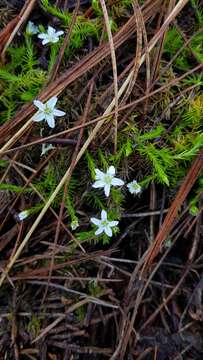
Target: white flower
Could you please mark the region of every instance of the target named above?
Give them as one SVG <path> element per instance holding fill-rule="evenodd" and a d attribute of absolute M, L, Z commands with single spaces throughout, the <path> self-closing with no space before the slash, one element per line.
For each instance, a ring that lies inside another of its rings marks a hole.
<path fill-rule="evenodd" d="M 101 220 L 96 218 L 92 218 L 90 219 L 92 223 L 98 227 L 98 228 L 95 233 L 95 235 L 98 235 L 104 232 L 107 236 L 111 237 L 112 235 L 112 230 L 111 228 L 116 226 L 120 222 L 116 221 L 109 221 L 107 218 L 107 212 L 104 210 L 102 210 L 101 215 Z"/>
<path fill-rule="evenodd" d="M 27 210 L 25 210 L 21 212 L 17 215 L 17 217 L 19 221 L 23 221 L 25 219 L 29 216 L 29 211 Z"/>
<path fill-rule="evenodd" d="M 40 110 L 33 116 L 32 120 L 38 122 L 43 120 L 47 121 L 48 125 L 52 128 L 56 127 L 55 126 L 55 121 L 54 116 L 64 116 L 65 114 L 66 113 L 62 111 L 55 108 L 56 103 L 57 101 L 57 97 L 55 96 L 51 98 L 45 103 L 45 104 L 38 100 L 34 100 L 34 105 Z"/>
<path fill-rule="evenodd" d="M 76 230 L 79 226 L 79 223 L 77 218 L 75 218 L 71 223 L 71 228 L 72 230 Z"/>
<path fill-rule="evenodd" d="M 92 186 L 95 188 L 104 188 L 104 192 L 107 198 L 109 195 L 111 186 L 120 186 L 124 185 L 124 181 L 121 180 L 121 179 L 114 177 L 115 173 L 115 168 L 114 166 L 110 166 L 105 174 L 104 172 L 103 172 L 98 169 L 95 169 L 96 175 L 96 180 L 94 184 Z"/>
<path fill-rule="evenodd" d="M 133 181 L 127 184 L 128 189 L 131 194 L 139 194 L 141 191 L 141 186 L 136 182 L 138 181 L 134 180 Z"/>
<path fill-rule="evenodd" d="M 47 144 L 42 144 L 42 149 L 40 157 L 41 156 L 42 156 L 46 154 L 49 150 L 54 149 L 54 146 L 51 144 L 45 145 Z"/>
<path fill-rule="evenodd" d="M 34 25 L 35 24 L 31 21 L 29 21 L 26 28 L 26 33 L 29 35 L 34 35 L 38 33 L 39 31 L 38 26 Z"/>
<path fill-rule="evenodd" d="M 64 33 L 64 31 L 56 31 L 53 27 L 49 26 L 48 27 L 47 33 L 40 33 L 38 36 L 38 38 L 42 39 L 42 45 L 45 45 L 49 43 L 57 43 L 59 40 L 59 36 L 63 35 Z"/>

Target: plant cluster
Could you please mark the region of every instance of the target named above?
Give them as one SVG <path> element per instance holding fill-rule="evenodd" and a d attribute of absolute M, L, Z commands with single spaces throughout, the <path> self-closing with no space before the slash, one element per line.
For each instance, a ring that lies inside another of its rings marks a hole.
<path fill-rule="evenodd" d="M 74 11 L 77 1 L 40 0 L 8 48 L 0 68 L 0 119 L 5 137 L 1 136 L 3 157 L 0 161 L 0 238 L 1 260 L 0 283 L 3 287 L 0 309 L 0 352 L 4 358 L 38 357 L 60 359 L 142 358 L 143 354 L 150 357 L 173 359 L 185 356 L 191 359 L 201 358 L 200 304 L 192 304 L 201 286 L 202 257 L 201 226 L 203 176 L 193 174 L 185 186 L 194 159 L 200 169 L 199 153 L 203 151 L 203 101 L 202 88 L 203 38 L 202 34 L 203 14 L 199 0 L 190 0 L 178 16 L 173 9 L 183 5 L 184 1 L 114 0 L 105 1 L 108 14 L 107 18 L 101 0 L 81 1 L 79 9 Z M 114 34 L 116 65 L 107 34 L 107 21 Z M 162 25 L 168 17 L 171 21 L 168 29 Z M 147 42 L 153 44 L 153 38 L 158 41 L 147 50 Z M 184 11 L 192 13 L 190 20 L 184 15 Z M 142 333 L 141 338 L 135 338 L 135 333 Z M 135 28 L 139 20 L 142 26 Z M 116 102 L 118 86 L 118 109 Z"/>
<path fill-rule="evenodd" d="M 147 166 L 142 170 L 134 168 L 134 175 L 137 171 L 136 180 L 130 175 L 131 181 L 126 185 L 131 194 L 138 194 L 152 183 L 159 183 L 172 189 L 181 181 L 188 169 L 188 165 L 203 146 L 203 136 L 201 131 L 203 111 L 203 98 L 200 90 L 203 83 L 202 76 L 200 74 L 186 77 L 178 87 L 193 86 L 195 90 L 190 98 L 182 97 L 177 107 L 175 106 L 170 109 L 170 101 L 176 94 L 176 90 L 166 95 L 155 107 L 150 120 L 151 124 L 158 123 L 148 129 L 139 127 L 139 113 L 133 113 L 118 135 L 118 146 L 116 154 L 110 154 L 108 149 L 99 149 L 95 152 L 86 152 L 86 163 L 92 180 L 96 180 L 92 187 L 99 188 L 104 188 L 105 195 L 109 198 L 111 185 L 123 185 L 122 180 L 115 178 L 111 170 L 117 168 L 121 169 L 124 162 L 131 164 L 135 156 Z M 64 116 L 65 112 L 54 108 L 58 98 L 54 97 L 44 104 L 36 99 L 54 64 L 65 30 L 71 23 L 73 14 L 67 11 L 62 11 L 47 0 L 42 0 L 41 5 L 44 10 L 61 21 L 60 29 L 64 30 L 57 30 L 49 25 L 46 30 L 41 24 L 37 25 L 30 21 L 22 35 L 23 41 L 20 46 L 11 46 L 6 53 L 10 61 L 0 70 L 0 84 L 3 90 L 0 95 L 1 121 L 9 120 L 23 103 L 32 100 L 38 110 L 33 117 L 33 121 L 46 121 L 50 128 L 55 128 L 55 116 Z M 179 49 L 183 49 L 174 59 L 172 68 L 174 72 L 179 70 L 183 71 L 189 69 L 191 56 L 195 56 L 198 61 L 202 62 L 202 31 L 192 37 L 189 48 L 184 45 L 184 40 L 175 25 L 167 33 L 164 44 L 162 65 L 165 66 L 165 59 L 174 57 Z M 93 0 L 92 5 L 95 16 L 91 19 L 78 15 L 73 28 L 69 45 L 64 56 L 70 56 L 70 52 L 83 46 L 88 37 L 92 37 L 98 40 L 102 25 L 102 12 L 99 1 Z M 106 206 L 103 194 L 99 191 L 86 191 L 81 183 L 81 194 L 84 193 L 82 206 L 85 202 L 96 211 L 103 211 L 108 208 L 108 213 L 111 219 L 119 219 L 122 212 L 125 196 L 125 190 L 112 188 L 110 201 Z M 57 179 L 54 165 L 50 163 L 35 185 L 46 201 L 54 190 L 60 177 Z M 69 190 L 66 201 L 66 206 L 72 230 L 76 230 L 81 225 L 77 213 L 78 209 L 74 194 L 74 186 L 77 176 L 77 169 L 72 178 L 73 191 Z M 110 8 L 110 16 L 112 20 L 112 31 L 116 30 L 117 25 L 113 25 L 115 19 L 119 19 L 131 5 L 130 1 L 123 0 Z M 38 37 L 48 50 L 46 56 L 46 70 L 41 65 L 36 44 Z M 198 212 L 198 202 L 202 180 L 200 179 L 191 201 L 191 211 L 195 216 Z M 26 209 L 19 213 L 19 220 L 23 220 L 29 215 L 39 211 L 43 207 L 43 203 L 39 202 L 29 209 Z M 16 184 L 2 183 L 0 189 L 12 192 L 23 192 L 22 187 Z M 80 241 L 95 238 L 94 232 L 82 230 L 76 235 Z M 195 1 L 191 1 L 200 25 L 202 20 L 202 13 Z M 167 105 L 170 113 L 157 122 L 157 116 Z M 54 146 L 42 144 L 41 156 L 45 156 Z M 59 193 L 52 206 L 56 207 L 60 204 L 62 193 Z M 170 129 L 170 120 L 174 117 L 179 117 L 179 121 Z M 108 242 L 107 233 L 101 236 L 103 243 Z M 27 188 L 24 192 L 33 192 L 32 188 Z M 101 172 L 97 167 L 104 168 L 107 172 Z M 61 169 L 65 168 L 65 163 L 59 165 Z M 7 166 L 4 161 L 2 167 Z"/>

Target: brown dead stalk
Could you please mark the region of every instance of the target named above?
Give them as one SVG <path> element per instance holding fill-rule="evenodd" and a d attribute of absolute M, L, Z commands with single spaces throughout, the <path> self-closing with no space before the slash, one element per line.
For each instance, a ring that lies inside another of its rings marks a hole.
<path fill-rule="evenodd" d="M 163 243 L 166 239 L 174 223 L 174 222 L 178 215 L 178 212 L 183 203 L 192 187 L 197 179 L 203 167 L 203 151 L 202 149 L 196 158 L 193 163 L 178 192 L 168 212 L 161 228 L 156 237 L 154 242 L 149 249 L 142 268 L 141 273 L 141 277 L 145 276 L 146 272 L 149 270 L 150 266 L 160 251 L 161 247 Z"/>

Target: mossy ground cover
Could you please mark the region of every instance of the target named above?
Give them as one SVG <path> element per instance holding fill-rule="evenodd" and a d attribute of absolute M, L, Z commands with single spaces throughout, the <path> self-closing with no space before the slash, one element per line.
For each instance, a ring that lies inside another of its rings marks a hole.
<path fill-rule="evenodd" d="M 0 178 L 0 241 L 0 299 L 0 354 L 2 359 L 201 359 L 203 349 L 201 341 L 202 301 L 201 297 L 202 233 L 203 97 L 202 93 L 203 81 L 203 14 L 201 1 L 152 1 L 114 0 L 54 1 L 42 0 L 33 2 L 33 7 L 28 11 L 31 2 L 17 1 L 0 1 L 1 38 L 0 93 Z M 50 117 L 59 110 L 65 114 L 55 117 L 55 125 Z M 42 44 L 50 29 L 52 35 L 47 44 Z"/>

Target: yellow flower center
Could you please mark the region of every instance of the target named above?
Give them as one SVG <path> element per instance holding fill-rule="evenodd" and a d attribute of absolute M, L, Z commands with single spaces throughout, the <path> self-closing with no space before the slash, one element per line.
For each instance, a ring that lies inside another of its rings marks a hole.
<path fill-rule="evenodd" d="M 112 176 L 110 175 L 105 175 L 104 178 L 104 182 L 109 185 L 110 185 L 112 180 Z"/>
<path fill-rule="evenodd" d="M 52 109 L 50 107 L 46 106 L 44 112 L 44 113 L 48 115 L 52 114 Z"/>
<path fill-rule="evenodd" d="M 136 190 L 140 188 L 140 186 L 139 185 L 134 183 L 135 184 L 132 184 L 133 189 Z"/>
<path fill-rule="evenodd" d="M 101 223 L 103 227 L 109 226 L 108 225 L 108 220 L 103 220 Z"/>

